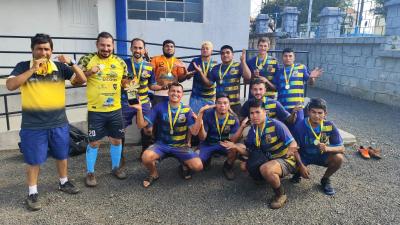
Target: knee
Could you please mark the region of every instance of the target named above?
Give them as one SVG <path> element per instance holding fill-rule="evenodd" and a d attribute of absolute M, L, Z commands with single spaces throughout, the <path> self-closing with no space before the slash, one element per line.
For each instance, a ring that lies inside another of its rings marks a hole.
<path fill-rule="evenodd" d="M 93 141 L 95 142 L 90 142 L 89 145 L 91 148 L 98 148 L 100 145 L 100 141 Z"/>
<path fill-rule="evenodd" d="M 201 160 L 199 159 L 198 159 L 194 161 L 189 164 L 188 167 L 192 170 L 196 172 L 202 171 L 203 169 L 203 164 Z"/>
<path fill-rule="evenodd" d="M 154 152 L 153 152 L 149 150 L 145 150 L 142 155 L 142 159 L 141 157 L 143 163 L 149 163 L 155 161 L 156 159 L 154 155 L 155 155 Z"/>
<path fill-rule="evenodd" d="M 332 155 L 331 162 L 333 165 L 337 166 L 341 166 L 342 162 L 343 164 L 344 159 L 344 155 L 339 153 L 337 154 Z"/>
<path fill-rule="evenodd" d="M 122 140 L 120 139 L 118 139 L 110 138 L 110 143 L 113 145 L 118 145 L 122 144 Z"/>

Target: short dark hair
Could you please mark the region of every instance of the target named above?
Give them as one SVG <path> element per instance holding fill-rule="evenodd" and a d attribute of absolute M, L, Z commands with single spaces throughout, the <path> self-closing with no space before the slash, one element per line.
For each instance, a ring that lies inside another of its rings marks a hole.
<path fill-rule="evenodd" d="M 282 55 L 284 55 L 286 53 L 294 53 L 294 50 L 291 48 L 285 48 L 284 50 L 283 48 Z"/>
<path fill-rule="evenodd" d="M 109 33 L 104 31 L 100 33 L 99 33 L 97 37 L 97 41 L 96 41 L 97 43 L 100 39 L 101 38 L 111 38 L 113 42 L 114 40 L 114 39 L 112 35 Z"/>
<path fill-rule="evenodd" d="M 249 109 L 252 108 L 260 108 L 265 109 L 264 106 L 264 104 L 262 100 L 256 99 L 255 98 L 248 100 L 249 102 Z"/>
<path fill-rule="evenodd" d="M 258 44 L 263 43 L 268 43 L 268 45 L 270 45 L 270 41 L 269 38 L 265 37 L 262 37 L 258 39 Z"/>
<path fill-rule="evenodd" d="M 135 38 L 131 40 L 131 47 L 133 44 L 133 42 L 137 41 L 141 41 L 141 43 L 142 41 L 144 48 L 146 44 L 144 40 L 139 38 Z"/>
<path fill-rule="evenodd" d="M 171 87 L 175 86 L 176 87 L 181 87 L 183 91 L 183 89 L 184 89 L 182 84 L 181 84 L 178 82 L 172 82 L 174 83 L 170 83 L 168 86 L 169 91 L 171 88 Z"/>
<path fill-rule="evenodd" d="M 326 111 L 327 113 L 327 104 L 325 100 L 321 98 L 311 98 L 309 104 L 308 102 L 306 109 L 307 107 L 307 111 L 311 110 L 312 109 L 323 109 L 325 113 Z"/>
<path fill-rule="evenodd" d="M 169 39 L 168 39 L 164 41 L 162 46 L 164 47 L 166 44 L 173 44 L 174 48 L 175 46 L 175 42 Z"/>
<path fill-rule="evenodd" d="M 216 96 L 216 100 L 220 99 L 221 98 L 228 98 L 229 101 L 229 95 L 224 92 L 220 92 L 222 93 L 218 93 Z"/>
<path fill-rule="evenodd" d="M 232 46 L 228 45 L 224 45 L 220 48 L 220 52 L 221 52 L 225 49 L 229 49 L 233 54 L 233 50 Z"/>
<path fill-rule="evenodd" d="M 53 50 L 53 43 L 51 38 L 48 34 L 38 33 L 36 35 L 31 38 L 31 49 L 33 50 L 35 45 L 49 43 L 50 45 L 51 50 Z"/>
<path fill-rule="evenodd" d="M 261 79 L 257 78 L 253 79 L 252 79 L 250 83 L 250 88 L 254 87 L 253 86 L 253 85 L 260 84 L 264 84 L 265 86 L 265 84 Z"/>

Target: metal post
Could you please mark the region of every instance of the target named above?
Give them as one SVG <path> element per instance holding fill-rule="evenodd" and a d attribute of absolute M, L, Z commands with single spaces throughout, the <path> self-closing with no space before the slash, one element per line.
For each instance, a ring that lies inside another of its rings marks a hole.
<path fill-rule="evenodd" d="M 307 21 L 307 37 L 311 38 L 310 37 L 311 23 L 312 8 L 313 0 L 309 0 L 308 18 Z"/>
<path fill-rule="evenodd" d="M 7 95 L 4 95 L 4 99 L 5 113 L 6 119 L 7 131 L 10 130 L 10 124 L 9 119 L 8 108 Z"/>

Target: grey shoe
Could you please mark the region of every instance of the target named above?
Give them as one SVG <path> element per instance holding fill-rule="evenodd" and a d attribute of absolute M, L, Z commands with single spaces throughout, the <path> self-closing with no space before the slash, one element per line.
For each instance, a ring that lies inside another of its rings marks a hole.
<path fill-rule="evenodd" d="M 61 184 L 60 182 L 59 185 L 59 190 L 69 194 L 76 194 L 80 192 L 80 189 L 74 185 L 71 181 L 68 181 L 62 185 Z"/>
<path fill-rule="evenodd" d="M 97 186 L 97 183 L 96 178 L 94 174 L 95 173 L 87 173 L 86 180 L 85 178 L 85 183 L 87 187 L 93 187 Z"/>
<path fill-rule="evenodd" d="M 116 168 L 112 170 L 112 174 L 117 178 L 123 180 L 121 179 L 126 179 L 127 177 L 127 175 L 123 168 Z"/>
<path fill-rule="evenodd" d="M 28 209 L 32 211 L 36 211 L 41 209 L 41 202 L 40 204 L 38 193 L 29 195 L 28 196 L 26 200 L 26 203 L 28 207 Z"/>

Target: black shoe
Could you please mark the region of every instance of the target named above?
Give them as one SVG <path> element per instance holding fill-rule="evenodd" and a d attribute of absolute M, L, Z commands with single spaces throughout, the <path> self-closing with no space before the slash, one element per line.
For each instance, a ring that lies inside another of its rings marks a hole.
<path fill-rule="evenodd" d="M 233 170 L 233 165 L 230 165 L 226 160 L 223 166 L 223 172 L 225 176 L 228 180 L 232 180 L 235 179 L 235 174 Z"/>
<path fill-rule="evenodd" d="M 331 186 L 331 182 L 329 178 L 322 178 L 321 181 L 321 185 L 323 190 L 326 195 L 334 195 L 335 193 L 335 191 L 332 185 Z"/>
<path fill-rule="evenodd" d="M 28 209 L 32 211 L 36 211 L 41 209 L 41 202 L 40 204 L 38 193 L 29 195 L 28 196 L 26 200 L 26 203 L 28 207 Z"/>
<path fill-rule="evenodd" d="M 178 172 L 181 177 L 186 180 L 188 180 L 192 178 L 192 173 L 190 169 L 185 166 L 185 169 L 183 165 L 180 165 L 178 168 Z"/>
<path fill-rule="evenodd" d="M 300 173 L 295 173 L 290 180 L 292 183 L 300 183 L 301 179 L 301 177 Z"/>
<path fill-rule="evenodd" d="M 79 188 L 74 185 L 71 181 L 66 181 L 68 182 L 65 182 L 62 186 L 60 182 L 59 184 L 59 190 L 60 190 L 66 193 L 71 194 L 76 194 L 80 192 Z"/>

